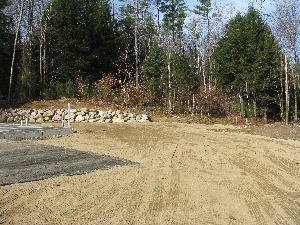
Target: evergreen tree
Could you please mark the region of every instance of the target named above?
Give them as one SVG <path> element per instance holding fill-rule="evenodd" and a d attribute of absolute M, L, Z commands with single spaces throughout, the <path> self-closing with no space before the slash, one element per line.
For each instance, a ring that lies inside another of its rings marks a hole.
<path fill-rule="evenodd" d="M 144 62 L 143 67 L 143 71 L 145 88 L 151 93 L 152 98 L 153 102 L 160 103 L 163 97 L 163 92 L 167 93 L 167 57 L 164 51 L 161 47 L 159 47 L 157 42 L 155 41 L 154 41 L 150 49 L 150 51 Z"/>
<path fill-rule="evenodd" d="M 180 40 L 182 36 L 182 32 L 186 15 L 185 10 L 186 12 L 186 6 L 184 0 L 162 0 L 161 5 L 161 12 L 165 14 L 163 19 L 164 25 L 166 29 L 172 31 L 172 36 L 173 42 L 174 44 L 177 36 Z"/>
<path fill-rule="evenodd" d="M 206 81 L 208 78 L 208 85 L 210 88 L 212 79 L 211 76 L 211 71 L 212 65 L 211 58 L 212 48 L 212 44 L 211 37 L 212 39 L 211 30 L 211 23 L 210 12 L 212 11 L 211 0 L 196 0 L 198 1 L 198 5 L 196 5 L 194 10 L 193 11 L 195 14 L 199 16 L 202 22 L 206 28 L 205 27 L 204 36 L 205 38 L 203 48 L 202 63 L 202 67 L 203 81 L 204 87 L 206 90 Z M 198 67 L 199 69 L 199 64 Z"/>
<path fill-rule="evenodd" d="M 8 3 L 6 0 L 1 0 L 0 3 L 0 99 L 5 98 L 6 100 L 7 91 L 8 93 L 9 75 L 10 63 L 11 59 L 12 38 L 12 34 L 11 30 L 12 26 L 12 21 L 4 12 L 5 7 L 7 7 Z"/>
<path fill-rule="evenodd" d="M 182 54 L 178 53 L 173 53 L 171 56 L 171 70 L 173 74 L 175 79 L 173 84 L 177 98 L 177 103 L 182 103 L 185 101 L 191 100 L 192 96 L 195 92 L 197 88 L 198 81 L 198 77 L 194 69 L 189 65 L 189 61 L 187 57 Z"/>
<path fill-rule="evenodd" d="M 66 82 L 74 79 L 77 75 L 84 81 L 90 84 L 101 76 L 105 72 L 113 70 L 113 61 L 115 58 L 116 47 L 115 36 L 111 16 L 109 3 L 105 0 L 54 0 L 52 5 L 51 14 L 48 31 L 49 39 L 49 55 L 51 67 L 50 70 L 53 82 Z"/>
<path fill-rule="evenodd" d="M 241 105 L 245 99 L 249 104 L 251 100 L 256 108 L 256 102 L 260 108 L 264 110 L 266 115 L 266 109 L 274 106 L 280 86 L 280 50 L 270 28 L 262 19 L 259 13 L 252 8 L 249 8 L 248 13 L 244 16 L 238 14 L 234 19 L 230 21 L 224 38 L 219 42 L 219 46 L 216 50 L 214 55 L 215 65 L 215 74 L 218 79 L 219 84 L 230 94 L 239 95 L 241 100 Z"/>
<path fill-rule="evenodd" d="M 135 21 L 133 16 L 134 8 L 131 4 L 127 4 L 120 7 L 120 17 L 117 23 L 118 38 L 117 42 L 118 44 L 118 48 L 116 53 L 118 57 L 114 63 L 116 67 L 117 71 L 117 75 L 123 82 L 127 81 L 132 81 L 135 71 L 135 54 L 134 50 L 135 44 L 135 34 L 134 25 Z"/>
<path fill-rule="evenodd" d="M 137 76 L 136 72 L 144 62 L 145 58 L 149 51 L 151 46 L 152 40 L 156 37 L 157 33 L 150 7 L 151 6 L 149 1 L 138 1 L 138 10 L 138 15 L 136 15 L 136 5 L 130 3 L 122 5 L 120 9 L 120 15 L 118 23 L 119 43 L 118 59 L 116 63 L 118 66 L 118 70 L 121 75 L 123 79 L 128 81 L 133 82 L 133 78 Z M 135 85 L 137 84 L 137 80 L 135 78 Z M 138 55 L 138 59 L 136 58 Z"/>
<path fill-rule="evenodd" d="M 203 17 L 203 20 L 207 21 L 208 23 L 209 19 L 209 13 L 211 10 L 211 0 L 197 0 L 199 4 L 200 5 L 196 5 L 194 10 L 193 11 L 194 13 Z"/>

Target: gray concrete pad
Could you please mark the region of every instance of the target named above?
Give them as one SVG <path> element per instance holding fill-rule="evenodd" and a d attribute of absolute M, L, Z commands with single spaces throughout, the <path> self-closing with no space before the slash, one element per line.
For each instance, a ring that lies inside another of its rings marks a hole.
<path fill-rule="evenodd" d="M 68 128 L 45 127 L 39 126 L 21 126 L 16 124 L 12 124 L 0 123 L 0 139 L 17 140 L 39 139 L 41 139 L 60 136 L 68 135 L 72 133 L 72 130 Z"/>
<path fill-rule="evenodd" d="M 88 152 L 81 151 L 50 146 L 28 144 L 24 142 L 17 142 L 4 140 L 0 140 L 0 186 L 8 185 L 17 183 L 21 183 L 46 179 L 63 175 L 71 176 L 72 175 L 79 175 L 98 170 L 107 169 L 116 166 L 132 165 L 137 164 L 128 160 L 113 157 L 105 155 L 100 155 Z"/>

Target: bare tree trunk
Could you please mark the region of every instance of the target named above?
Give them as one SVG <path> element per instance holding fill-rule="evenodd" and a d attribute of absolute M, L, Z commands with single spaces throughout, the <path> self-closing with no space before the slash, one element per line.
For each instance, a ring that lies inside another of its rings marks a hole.
<path fill-rule="evenodd" d="M 287 57 L 285 54 L 285 89 L 286 105 L 286 113 L 285 120 L 287 126 L 289 123 L 289 87 L 288 70 L 288 64 Z"/>
<path fill-rule="evenodd" d="M 242 94 L 239 94 L 240 106 L 240 117 L 243 118 L 244 116 L 244 100 Z"/>
<path fill-rule="evenodd" d="M 268 121 L 267 112 L 267 108 L 264 108 L 264 120 L 266 124 Z"/>
<path fill-rule="evenodd" d="M 28 2 L 28 19 L 27 24 L 28 28 L 27 33 L 27 41 L 25 49 L 25 55 L 24 53 L 25 61 L 24 59 L 25 64 L 23 66 L 26 68 L 28 73 L 32 74 L 32 52 L 33 48 L 32 50 L 33 43 L 32 45 L 33 39 L 33 31 L 34 13 L 34 9 L 35 1 L 33 0 L 27 0 Z M 32 97 L 32 90 L 31 90 L 33 85 L 30 81 L 28 84 L 27 82 L 25 89 L 29 90 L 28 91 L 27 97 L 30 98 Z"/>
<path fill-rule="evenodd" d="M 192 99 L 192 115 L 196 114 L 195 113 L 195 107 L 196 109 L 195 105 L 195 101 L 196 103 L 195 98 L 195 94 L 193 94 Z"/>
<path fill-rule="evenodd" d="M 253 109 L 255 120 L 257 117 L 257 103 L 255 99 L 253 102 Z"/>
<path fill-rule="evenodd" d="M 284 75 L 284 59 L 281 58 L 280 60 L 281 62 L 280 78 L 281 88 L 281 93 L 279 94 L 280 108 L 280 115 L 283 123 L 284 119 L 284 86 L 283 81 L 284 77 L 283 73 Z M 281 56 L 282 58 L 282 55 Z"/>
<path fill-rule="evenodd" d="M 48 16 L 51 15 L 52 8 L 53 2 L 54 1 L 50 0 L 50 1 L 49 5 L 50 3 L 49 12 L 47 9 L 47 14 L 44 15 L 44 28 L 43 45 L 44 43 L 43 48 L 44 48 L 43 51 L 43 75 L 44 87 L 47 80 L 47 75 L 46 71 L 47 67 L 46 59 L 47 53 L 46 55 L 47 38 L 47 26 Z"/>
<path fill-rule="evenodd" d="M 173 92 L 173 102 L 172 107 L 173 105 L 172 110 L 174 112 L 175 112 L 176 98 L 176 90 L 174 87 Z"/>
<path fill-rule="evenodd" d="M 115 19 L 115 2 L 116 1 L 112 0 L 112 14 L 113 22 Z"/>
<path fill-rule="evenodd" d="M 136 87 L 138 90 L 139 86 L 139 56 L 138 39 L 138 25 L 139 19 L 138 10 L 139 5 L 138 4 L 138 0 L 135 0 L 135 66 L 136 72 L 135 70 Z"/>
<path fill-rule="evenodd" d="M 246 118 L 250 117 L 250 108 L 249 93 L 248 86 L 248 82 L 245 83 L 246 89 L 246 97 L 247 105 L 247 109 L 245 110 Z"/>
<path fill-rule="evenodd" d="M 34 11 L 34 7 L 35 1 L 33 0 L 28 0 L 29 2 L 29 9 L 28 26 L 28 50 L 27 48 L 28 54 L 28 67 L 31 72 L 32 69 L 32 48 L 33 30 Z"/>
<path fill-rule="evenodd" d="M 15 38 L 14 42 L 13 53 L 11 65 L 10 75 L 9 88 L 8 97 L 8 101 L 11 101 L 11 95 L 13 79 L 14 69 L 15 59 L 16 53 L 16 49 L 20 27 L 24 10 L 24 6 L 25 0 L 21 0 L 19 9 L 19 13 L 15 30 Z"/>
<path fill-rule="evenodd" d="M 43 55 L 43 47 L 45 43 L 44 42 L 44 34 L 45 36 L 44 29 L 45 14 L 44 9 L 44 0 L 41 0 L 40 9 L 40 34 L 39 57 L 39 63 L 40 81 L 40 96 L 42 96 L 42 94 L 44 86 L 44 77 L 43 62 L 44 64 Z"/>
<path fill-rule="evenodd" d="M 294 93 L 294 121 L 295 123 L 298 119 L 298 102 L 297 87 L 297 81 L 294 69 L 294 65 L 293 65 L 291 70 L 291 74 L 293 79 Z"/>
<path fill-rule="evenodd" d="M 208 30 L 207 37 L 207 42 L 208 54 L 207 58 L 208 56 L 208 88 L 210 92 L 211 90 L 211 84 L 212 80 L 211 73 L 212 75 L 211 67 L 212 69 L 211 62 L 211 39 L 210 41 L 211 37 L 211 33 L 210 20 L 208 11 L 206 16 L 207 22 L 207 32 Z"/>
<path fill-rule="evenodd" d="M 211 91 L 211 74 L 209 72 L 208 79 L 208 90 Z"/>
<path fill-rule="evenodd" d="M 47 33 L 47 21 L 45 16 L 44 20 L 44 24 L 43 33 L 44 31 L 43 40 L 43 80 L 44 84 L 43 88 L 44 88 L 46 80 L 47 80 L 46 73 L 46 65 L 47 67 L 46 60 L 46 43 L 47 45 L 46 41 L 47 37 L 46 35 L 47 35 L 46 31 Z M 50 12 L 51 14 L 52 2 L 51 0 L 50 7 Z"/>
<path fill-rule="evenodd" d="M 294 121 L 297 122 L 298 120 L 298 98 L 297 89 L 297 85 L 295 82 L 294 87 L 295 91 L 294 96 L 295 100 L 294 98 L 294 109 L 295 107 L 294 111 L 295 109 L 294 116 Z"/>
<path fill-rule="evenodd" d="M 172 110 L 172 99 L 171 101 L 172 96 L 172 92 L 171 77 L 172 79 L 171 72 L 171 54 L 169 51 L 168 56 L 168 90 L 169 88 L 168 92 L 169 91 L 168 95 L 169 109 L 170 113 Z"/>
<path fill-rule="evenodd" d="M 203 82 L 205 93 L 207 89 L 206 79 L 205 68 L 205 63 L 202 64 L 202 70 Z"/>
<path fill-rule="evenodd" d="M 160 3 L 161 1 L 160 0 L 156 0 L 157 15 L 157 20 L 158 32 L 160 35 Z"/>
<path fill-rule="evenodd" d="M 40 96 L 42 96 L 43 84 L 44 84 L 43 75 L 43 32 L 42 19 L 40 19 L 41 24 L 40 27 L 40 34 L 41 32 L 39 51 L 39 64 L 40 80 Z"/>

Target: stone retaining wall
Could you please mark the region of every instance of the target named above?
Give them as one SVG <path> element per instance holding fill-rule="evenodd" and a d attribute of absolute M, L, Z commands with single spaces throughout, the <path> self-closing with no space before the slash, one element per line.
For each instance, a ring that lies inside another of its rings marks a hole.
<path fill-rule="evenodd" d="M 83 109 L 71 109 L 70 117 L 72 122 L 88 122 L 92 123 L 96 122 L 111 123 L 134 122 L 149 122 L 151 121 L 149 116 L 144 114 L 139 115 L 132 113 L 117 111 L 104 111 L 93 109 L 81 108 Z M 62 121 L 62 115 L 67 121 L 68 115 L 68 111 L 65 109 L 33 109 L 29 110 L 19 109 L 0 110 L 0 122 L 18 123 L 22 120 L 28 119 L 29 123 L 57 122 Z"/>

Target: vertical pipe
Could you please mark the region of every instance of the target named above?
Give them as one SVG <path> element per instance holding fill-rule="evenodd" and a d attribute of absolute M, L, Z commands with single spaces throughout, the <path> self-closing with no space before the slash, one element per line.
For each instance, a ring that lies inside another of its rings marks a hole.
<path fill-rule="evenodd" d="M 61 118 L 61 122 L 62 128 L 64 128 L 64 124 L 65 114 L 63 111 Z"/>
<path fill-rule="evenodd" d="M 70 119 L 71 107 L 70 103 L 68 103 L 68 128 L 71 128 Z"/>

